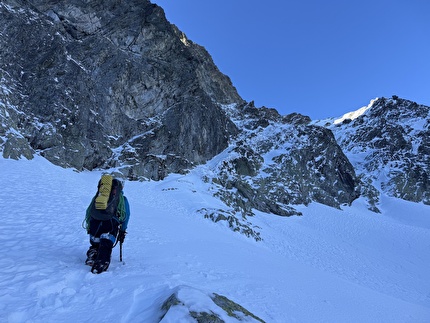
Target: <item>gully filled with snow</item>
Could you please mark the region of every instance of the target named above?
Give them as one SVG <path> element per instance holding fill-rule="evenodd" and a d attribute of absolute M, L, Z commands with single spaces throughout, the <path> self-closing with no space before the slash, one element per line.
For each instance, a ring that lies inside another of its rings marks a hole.
<path fill-rule="evenodd" d="M 258 242 L 234 232 L 220 223 L 214 223 L 201 217 L 196 211 L 203 207 L 216 208 L 221 202 L 209 194 L 208 185 L 197 175 L 204 171 L 204 165 L 187 175 L 171 175 L 163 182 L 127 182 L 124 191 L 131 204 L 131 217 L 123 251 L 123 262 L 119 262 L 119 247 L 114 250 L 110 269 L 105 273 L 93 276 L 84 262 L 89 239 L 81 226 L 86 208 L 95 192 L 100 172 L 79 172 L 54 166 L 42 158 L 38 157 L 30 161 L 0 160 L 2 219 L 0 223 L 0 322 L 158 322 L 163 314 L 160 307 L 171 294 L 179 291 L 188 301 L 186 305 L 193 310 L 212 310 L 209 296 L 215 293 L 226 296 L 266 322 L 430 322 L 430 280 L 428 276 L 430 260 L 430 219 L 428 206 L 387 198 L 382 201 L 382 214 L 371 213 L 358 199 L 352 206 L 339 210 L 316 204 L 301 208 L 303 217 L 281 217 L 257 212 L 250 221 L 259 228 L 263 241 Z M 178 309 L 165 316 L 162 322 L 192 322 Z M 222 317 L 227 322 L 238 322 L 234 317 Z"/>

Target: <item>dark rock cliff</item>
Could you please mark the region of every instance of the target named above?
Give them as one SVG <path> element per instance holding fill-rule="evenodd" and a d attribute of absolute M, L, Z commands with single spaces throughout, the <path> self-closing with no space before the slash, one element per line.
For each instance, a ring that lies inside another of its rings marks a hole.
<path fill-rule="evenodd" d="M 93 169 L 99 167 L 122 167 L 122 172 L 131 178 L 142 176 L 159 179 L 169 172 L 179 172 L 210 158 L 226 148 L 230 136 L 236 133 L 237 129 L 220 108 L 218 103 L 238 103 L 242 101 L 228 77 L 219 72 L 208 53 L 201 47 L 191 42 L 165 19 L 163 9 L 146 1 L 137 0 L 129 1 L 7 1 L 0 5 L 1 28 L 0 51 L 2 82 L 10 90 L 5 101 L 9 110 L 17 111 L 12 125 L 30 144 L 22 143 L 16 151 L 6 150 L 5 156 L 28 155 L 32 149 L 56 164 L 79 169 Z M 8 147 L 17 145 L 9 141 Z"/>

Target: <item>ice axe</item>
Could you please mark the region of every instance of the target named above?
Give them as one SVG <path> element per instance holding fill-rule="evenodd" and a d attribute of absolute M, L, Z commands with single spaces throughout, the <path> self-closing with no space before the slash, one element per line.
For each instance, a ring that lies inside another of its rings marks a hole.
<path fill-rule="evenodd" d="M 120 249 L 120 262 L 124 261 L 123 260 L 122 253 L 122 249 L 124 240 L 127 233 L 126 231 L 121 230 L 121 226 L 117 237 L 117 243 L 116 241 L 115 246 L 119 241 Z"/>

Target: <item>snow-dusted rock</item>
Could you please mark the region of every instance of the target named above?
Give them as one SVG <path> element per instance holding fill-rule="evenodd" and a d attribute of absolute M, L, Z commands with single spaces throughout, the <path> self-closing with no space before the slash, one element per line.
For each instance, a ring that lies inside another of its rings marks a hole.
<path fill-rule="evenodd" d="M 262 108 L 258 109 L 251 104 L 237 110 L 235 115 L 231 115 L 238 127 L 243 129 L 236 142 L 230 147 L 228 156 L 217 164 L 212 181 L 220 186 L 218 194 L 227 204 L 243 215 L 253 215 L 253 209 L 284 216 L 300 214 L 293 205 L 308 204 L 313 201 L 339 208 L 343 204 L 350 204 L 359 196 L 357 180 L 354 169 L 338 145 L 331 131 L 325 128 L 311 124 L 309 118 L 295 114 L 282 117 L 273 109 Z"/>
<path fill-rule="evenodd" d="M 342 119 L 341 122 L 329 127 L 334 133 L 339 144 L 353 164 L 363 184 L 363 194 L 368 196 L 371 207 L 376 209 L 379 202 L 379 192 L 383 192 L 391 196 L 411 201 L 430 204 L 430 107 L 418 104 L 414 102 L 394 96 L 390 99 L 382 98 L 373 101 L 359 114 L 353 114 Z"/>
<path fill-rule="evenodd" d="M 265 322 L 238 304 L 224 296 L 215 293 L 209 294 L 195 288 L 187 286 L 178 286 L 170 296 L 166 299 L 161 308 L 163 315 L 160 322 L 165 323 L 172 323 L 177 322 L 179 317 L 184 322 L 214 323 L 237 322 Z"/>

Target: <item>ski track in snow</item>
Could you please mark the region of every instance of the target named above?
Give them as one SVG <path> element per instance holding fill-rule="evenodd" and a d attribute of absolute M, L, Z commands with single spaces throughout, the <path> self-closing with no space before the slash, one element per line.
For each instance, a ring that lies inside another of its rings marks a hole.
<path fill-rule="evenodd" d="M 5 185 L 0 191 L 3 219 L 0 223 L 0 322 L 158 322 L 161 315 L 158 309 L 178 286 L 190 286 L 206 293 L 216 292 L 237 302 L 267 322 L 430 322 L 430 281 L 428 277 L 430 258 L 430 232 L 429 207 L 397 200 L 386 199 L 387 210 L 383 215 L 367 212 L 360 201 L 342 211 L 316 204 L 302 209 L 304 216 L 285 218 L 258 213 L 251 221 L 260 227 L 264 241 L 259 243 L 231 231 L 223 225 L 213 223 L 196 215 L 195 210 L 204 207 L 219 207 L 221 202 L 211 197 L 197 175 L 201 169 L 186 176 L 173 175 L 163 182 L 126 182 L 125 193 L 130 202 L 132 215 L 123 251 L 124 262 L 120 264 L 118 247 L 114 249 L 110 268 L 105 274 L 93 275 L 83 263 L 88 245 L 88 237 L 81 226 L 86 208 L 95 192 L 100 172 L 77 172 L 56 167 L 39 157 L 31 161 L 0 160 L 0 178 Z M 179 316 L 173 321 L 166 319 L 162 322 L 185 322 Z"/>

